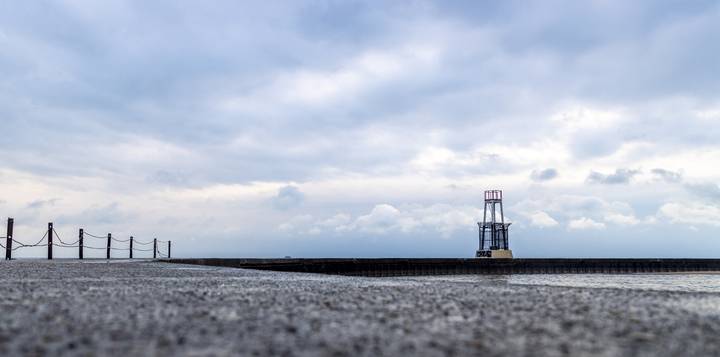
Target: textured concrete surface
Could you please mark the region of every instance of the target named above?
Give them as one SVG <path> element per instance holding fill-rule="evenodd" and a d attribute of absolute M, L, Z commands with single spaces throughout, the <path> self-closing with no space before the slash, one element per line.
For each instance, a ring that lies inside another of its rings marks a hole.
<path fill-rule="evenodd" d="M 308 356 L 377 355 L 481 355 L 488 356 L 517 355 L 679 356 L 720 355 L 720 294 L 510 285 L 504 277 L 479 276 L 454 282 L 442 277 L 368 278 L 270 272 L 146 262 L 13 261 L 0 263 L 0 355 L 293 355 Z"/>

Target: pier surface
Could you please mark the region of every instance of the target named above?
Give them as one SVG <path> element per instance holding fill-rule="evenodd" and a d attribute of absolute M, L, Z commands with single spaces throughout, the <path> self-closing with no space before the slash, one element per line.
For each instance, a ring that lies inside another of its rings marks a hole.
<path fill-rule="evenodd" d="M 512 355 L 559 356 L 563 355 L 638 356 L 720 355 L 720 293 L 702 293 L 515 285 L 506 276 L 432 277 L 373 278 L 263 271 L 154 262 L 102 261 L 13 261 L 0 263 L 0 355 L 108 355 L 211 356 L 236 355 L 333 356 L 466 355 L 501 356 Z"/>

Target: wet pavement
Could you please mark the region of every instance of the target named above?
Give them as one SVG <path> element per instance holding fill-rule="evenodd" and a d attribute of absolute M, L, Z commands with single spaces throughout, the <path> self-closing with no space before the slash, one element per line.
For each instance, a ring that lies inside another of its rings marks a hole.
<path fill-rule="evenodd" d="M 655 356 L 720 355 L 720 293 L 581 288 L 512 284 L 512 280 L 502 276 L 363 278 L 194 266 L 143 261 L 39 261 L 0 261 L 0 355 L 157 355 L 162 356 L 285 355 L 289 356 L 400 355 L 444 356 L 448 355 L 617 356 Z"/>

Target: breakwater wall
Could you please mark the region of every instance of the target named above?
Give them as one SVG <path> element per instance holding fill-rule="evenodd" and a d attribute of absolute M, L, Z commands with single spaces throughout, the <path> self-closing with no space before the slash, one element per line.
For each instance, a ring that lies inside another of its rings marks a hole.
<path fill-rule="evenodd" d="M 238 259 L 199 258 L 195 259 L 165 259 L 166 262 L 277 271 L 330 274 L 356 276 L 408 276 L 431 275 L 488 274 L 547 274 L 602 273 L 607 274 L 673 272 L 699 272 L 720 271 L 720 259 L 479 259 L 475 258 L 463 259 L 432 258 L 328 259 Z"/>

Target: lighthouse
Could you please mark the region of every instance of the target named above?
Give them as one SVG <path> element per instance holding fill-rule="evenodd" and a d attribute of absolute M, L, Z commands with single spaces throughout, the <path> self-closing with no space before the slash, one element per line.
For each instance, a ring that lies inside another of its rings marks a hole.
<path fill-rule="evenodd" d="M 509 240 L 508 229 L 511 223 L 505 223 L 503 211 L 503 205 L 502 201 L 503 195 L 501 190 L 489 190 L 485 192 L 485 200 L 483 218 L 482 223 L 478 221 L 479 233 L 479 248 L 476 253 L 476 257 L 481 258 L 512 258 L 512 252 L 509 248 Z"/>

